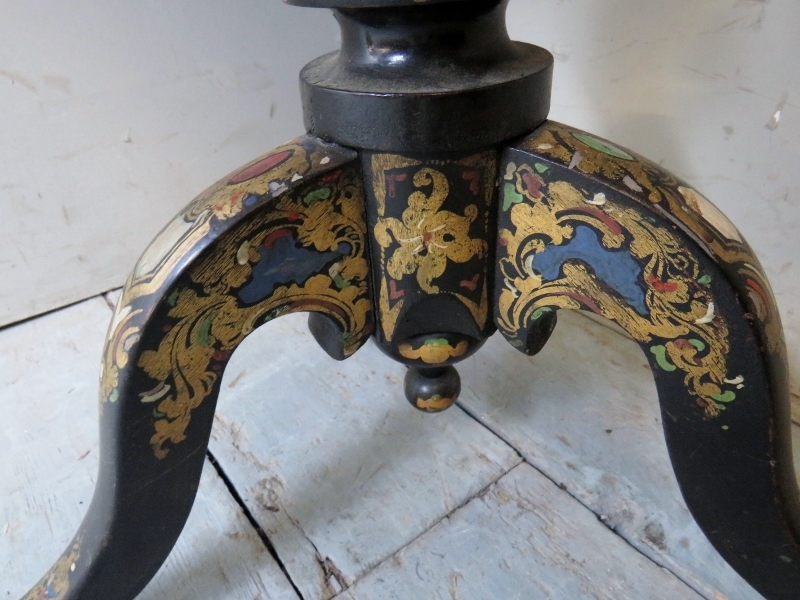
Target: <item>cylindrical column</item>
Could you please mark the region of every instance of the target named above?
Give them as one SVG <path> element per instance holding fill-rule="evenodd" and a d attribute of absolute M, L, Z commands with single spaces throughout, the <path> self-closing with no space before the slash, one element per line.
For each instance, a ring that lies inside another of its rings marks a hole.
<path fill-rule="evenodd" d="M 553 56 L 542 48 L 510 40 L 505 25 L 506 0 L 461 0 L 422 4 L 408 0 L 379 1 L 343 0 L 336 1 L 292 0 L 292 4 L 333 7 L 342 31 L 342 49 L 311 61 L 300 73 L 305 125 L 309 133 L 351 147 L 389 152 L 424 153 L 475 151 L 527 133 L 544 121 L 549 109 Z"/>

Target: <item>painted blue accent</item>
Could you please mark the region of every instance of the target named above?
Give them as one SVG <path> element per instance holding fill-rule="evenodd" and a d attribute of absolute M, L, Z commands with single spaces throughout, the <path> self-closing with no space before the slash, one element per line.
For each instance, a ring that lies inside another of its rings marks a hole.
<path fill-rule="evenodd" d="M 592 268 L 596 277 L 611 287 L 618 293 L 642 316 L 648 316 L 644 292 L 638 283 L 642 270 L 626 250 L 612 251 L 602 246 L 595 231 L 586 226 L 576 226 L 573 238 L 562 246 L 546 246 L 545 250 L 534 256 L 533 269 L 541 275 L 546 282 L 561 278 L 561 266 L 568 260 L 580 260 Z"/>
<path fill-rule="evenodd" d="M 249 206 L 256 202 L 259 198 L 258 196 L 251 194 L 245 198 L 244 203 L 247 206 Z"/>
<path fill-rule="evenodd" d="M 302 284 L 312 275 L 323 272 L 324 268 L 335 259 L 341 256 L 342 251 L 321 253 L 302 247 L 298 247 L 292 237 L 284 237 L 276 240 L 271 250 L 262 246 L 258 249 L 262 259 L 253 266 L 251 281 L 238 291 L 239 299 L 248 304 L 252 304 L 267 298 L 278 285 L 292 283 Z"/>

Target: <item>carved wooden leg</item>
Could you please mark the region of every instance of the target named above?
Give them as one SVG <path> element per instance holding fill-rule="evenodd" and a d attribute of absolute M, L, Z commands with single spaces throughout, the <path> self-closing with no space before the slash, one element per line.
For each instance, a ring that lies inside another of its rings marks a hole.
<path fill-rule="evenodd" d="M 769 600 L 800 598 L 800 508 L 791 454 L 786 355 L 779 317 L 771 291 L 756 257 L 731 222 L 703 196 L 656 165 L 596 137 L 550 121 L 506 150 L 501 168 L 500 223 L 496 285 L 496 325 L 512 344 L 524 351 L 537 348 L 552 328 L 557 309 L 588 310 L 617 323 L 638 341 L 651 363 L 659 395 L 668 450 L 687 506 L 715 548 L 749 583 Z"/>
<path fill-rule="evenodd" d="M 136 264 L 116 307 L 104 353 L 100 395 L 101 451 L 100 471 L 94 497 L 80 529 L 64 554 L 24 599 L 127 600 L 135 597 L 158 570 L 173 546 L 189 514 L 197 490 L 224 368 L 234 350 L 252 330 L 274 317 L 299 310 L 323 314 L 322 336 L 328 351 L 341 359 L 355 352 L 372 332 L 371 302 L 368 286 L 363 193 L 356 153 L 306 135 L 278 149 L 219 182 L 193 202 L 165 227 Z"/>

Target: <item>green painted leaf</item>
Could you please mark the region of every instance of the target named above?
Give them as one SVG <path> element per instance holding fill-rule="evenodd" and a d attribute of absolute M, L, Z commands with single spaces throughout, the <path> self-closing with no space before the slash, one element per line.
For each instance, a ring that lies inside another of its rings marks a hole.
<path fill-rule="evenodd" d="M 180 292 L 180 288 L 176 288 L 170 295 L 167 299 L 167 303 L 172 307 L 174 307 L 177 301 Z"/>
<path fill-rule="evenodd" d="M 654 355 L 658 364 L 664 371 L 671 372 L 675 371 L 677 367 L 671 363 L 666 355 L 666 347 L 662 345 L 654 346 L 650 348 L 651 353 Z"/>
<path fill-rule="evenodd" d="M 517 204 L 524 201 L 524 197 L 516 191 L 514 184 L 510 183 L 505 183 L 503 193 L 503 211 L 509 210 L 513 204 Z"/>
<path fill-rule="evenodd" d="M 215 310 L 203 318 L 198 324 L 193 332 L 193 336 L 198 344 L 204 347 L 210 347 L 213 343 L 214 339 L 210 332 L 211 327 L 215 318 L 219 311 Z"/>
<path fill-rule="evenodd" d="M 343 289 L 350 286 L 351 282 L 346 280 L 339 274 L 338 274 L 333 278 L 334 282 L 339 289 Z"/>
<path fill-rule="evenodd" d="M 205 317 L 201 322 L 198 327 L 196 331 L 196 338 L 198 342 L 201 346 L 207 347 L 209 346 L 210 330 L 212 322 L 210 317 Z"/>
<path fill-rule="evenodd" d="M 716 394 L 710 395 L 715 401 L 726 403 L 731 402 L 736 399 L 736 394 L 732 391 L 729 390 L 721 394 Z"/>
<path fill-rule="evenodd" d="M 554 310 L 550 307 L 540 307 L 535 310 L 531 317 L 534 321 L 540 318 L 543 314 L 548 313 L 553 311 Z"/>
<path fill-rule="evenodd" d="M 689 343 L 693 346 L 699 351 L 702 352 L 706 347 L 705 343 L 700 340 L 696 339 L 688 339 Z"/>
<path fill-rule="evenodd" d="M 331 194 L 331 188 L 325 187 L 313 191 L 308 194 L 303 198 L 303 202 L 308 206 L 317 201 L 324 200 L 329 198 Z"/>
<path fill-rule="evenodd" d="M 586 145 L 595 150 L 614 157 L 629 160 L 635 160 L 632 156 L 623 150 L 609 143 L 594 137 L 585 133 L 578 132 L 574 132 L 572 136 Z"/>

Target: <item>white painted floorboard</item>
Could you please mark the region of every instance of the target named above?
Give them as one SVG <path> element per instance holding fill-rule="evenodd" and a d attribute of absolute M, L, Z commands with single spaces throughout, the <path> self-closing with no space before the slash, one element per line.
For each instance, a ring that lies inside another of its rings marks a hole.
<path fill-rule="evenodd" d="M 0 332 L 0 448 L 4 449 L 0 467 L 0 598 L 15 600 L 25 593 L 51 565 L 72 538 L 90 502 L 98 463 L 97 396 L 99 358 L 111 311 L 103 298 L 96 298 Z M 207 461 L 194 509 L 171 555 L 139 600 L 297 600 L 297 595 L 212 466 Z"/>
<path fill-rule="evenodd" d="M 560 311 L 557 329 L 540 355 L 529 358 L 516 351 L 498 335 L 489 340 L 480 353 L 464 362 L 461 405 L 515 447 L 532 465 L 566 489 L 638 550 L 671 570 L 709 599 L 756 600 L 761 598 L 715 551 L 693 520 L 683 500 L 668 457 L 654 380 L 638 344 L 605 326 L 571 311 Z"/>
<path fill-rule="evenodd" d="M 373 571 L 339 598 L 346 600 L 433 599 L 440 600 L 625 600 L 702 600 L 698 594 L 614 535 L 589 512 L 553 483 L 527 464 L 522 464 L 503 477 L 486 492 L 425 533 L 421 538 Z"/>
<path fill-rule="evenodd" d="M 379 352 L 371 343 L 342 364 L 328 358 L 305 329 L 306 315 L 289 315 L 263 326 L 237 350 L 224 376 L 211 450 L 273 543 L 290 574 L 307 600 L 327 599 L 359 578 L 364 572 L 410 542 L 443 517 L 521 462 L 520 456 L 505 443 L 459 409 L 432 416 L 417 411 L 403 398 L 402 383 L 405 368 Z"/>
<path fill-rule="evenodd" d="M 403 369 L 370 344 L 342 364 L 329 360 L 308 335 L 303 314 L 281 318 L 254 333 L 234 355 L 225 376 L 210 449 L 263 529 L 305 600 L 338 597 L 345 600 L 398 599 L 566 598 L 755 600 L 759 597 L 715 553 L 688 514 L 669 466 L 652 378 L 637 345 L 609 329 L 577 315 L 563 313 L 553 338 L 539 357 L 525 358 L 497 336 L 460 368 L 464 384 L 460 407 L 435 416 L 413 410 L 402 397 Z M 73 535 L 91 498 L 97 464 L 97 376 L 102 343 L 111 312 L 104 298 L 96 298 L 0 332 L 0 517 L 0 598 L 17 599 L 46 569 Z M 214 469 L 207 464 L 193 513 L 172 555 L 142 596 L 142 600 L 286 600 L 298 597 Z"/>

